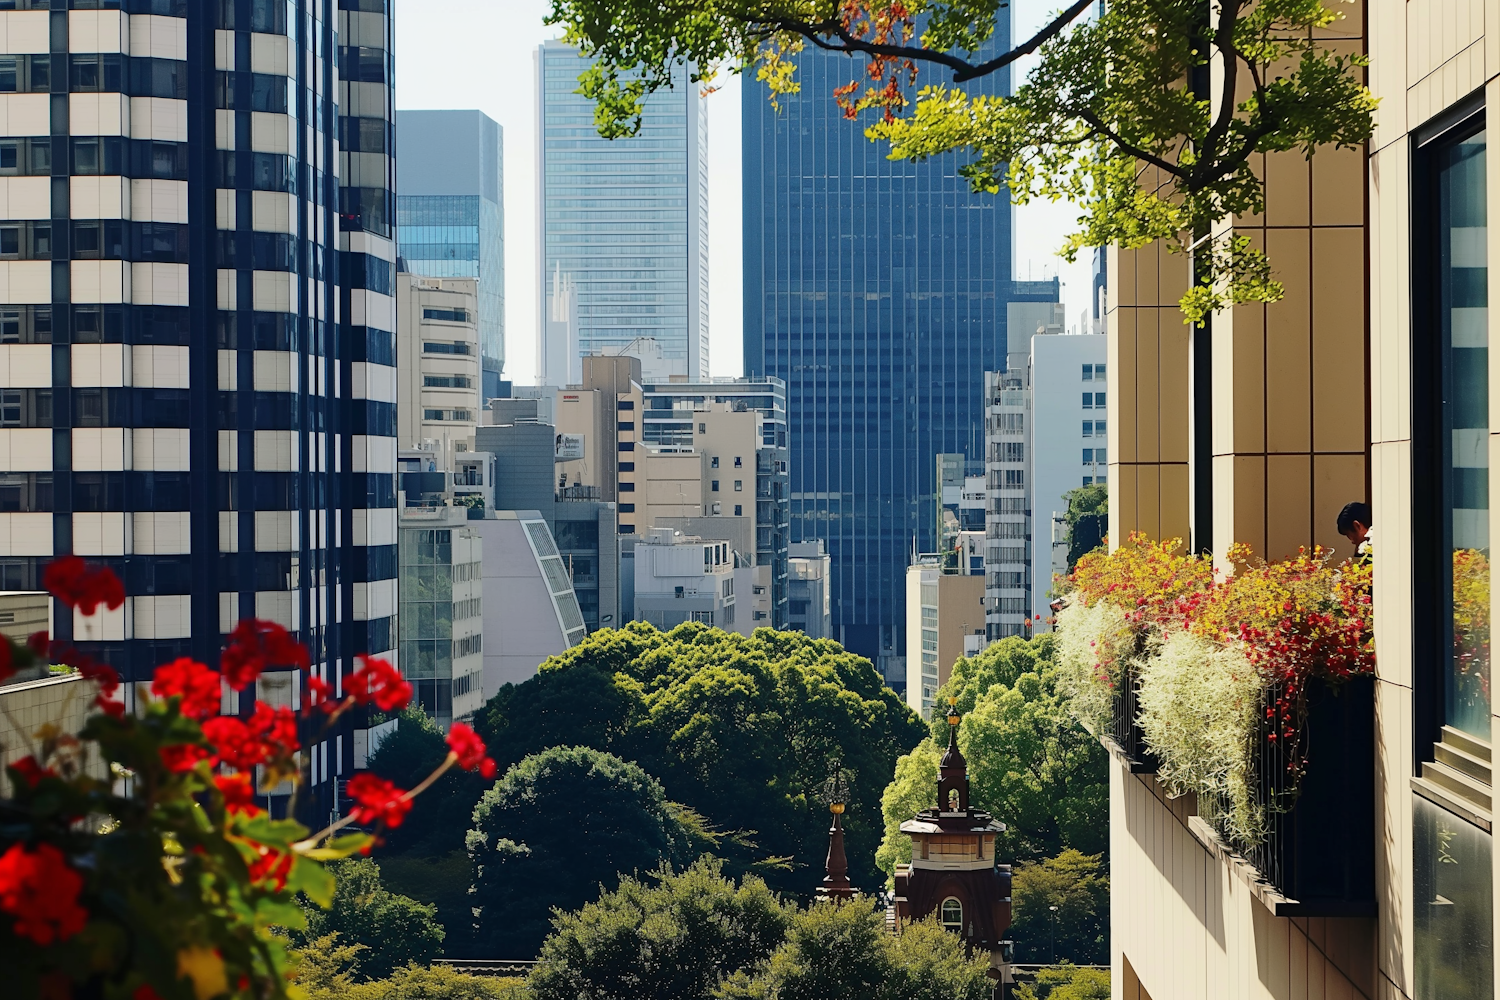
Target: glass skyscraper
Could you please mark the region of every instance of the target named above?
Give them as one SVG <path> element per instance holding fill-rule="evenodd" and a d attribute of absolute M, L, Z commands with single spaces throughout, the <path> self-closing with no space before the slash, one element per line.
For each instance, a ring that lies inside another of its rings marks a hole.
<path fill-rule="evenodd" d="M 686 82 L 647 99 L 638 137 L 603 140 L 594 129 L 594 102 L 576 93 L 579 75 L 588 65 L 569 45 L 549 40 L 538 51 L 539 194 L 539 338 L 544 340 L 555 288 L 572 285 L 580 354 L 629 353 L 644 358 L 648 381 L 679 374 L 695 380 L 708 378 L 708 290 L 706 109 L 698 87 Z M 658 341 L 662 364 L 653 368 L 653 352 L 630 346 L 643 337 Z"/>
<path fill-rule="evenodd" d="M 477 277 L 483 401 L 499 396 L 505 355 L 502 128 L 479 110 L 411 110 L 398 112 L 398 250 L 404 270 L 426 277 Z"/>
<path fill-rule="evenodd" d="M 983 375 L 1005 365 L 1007 300 L 1056 300 L 1058 283 L 1012 281 L 1010 202 L 1004 197 L 973 193 L 957 171 L 963 160 L 950 154 L 924 163 L 887 160 L 887 146 L 869 142 L 860 126 L 844 119 L 831 92 L 863 72 L 863 61 L 809 47 L 796 57 L 801 92 L 780 97 L 781 111 L 772 106 L 763 87 L 747 83 L 743 98 L 744 228 L 744 347 L 746 376 L 782 378 L 787 384 L 790 431 L 792 542 L 825 539 L 831 558 L 833 636 L 879 664 L 894 679 L 904 650 L 904 578 L 911 551 L 933 552 L 936 455 L 959 452 L 978 460 L 983 446 Z M 971 92 L 1004 93 L 1009 76 L 1002 72 L 971 84 Z M 1008 46 L 1008 27 L 1002 23 L 991 45 Z"/>
<path fill-rule="evenodd" d="M 192 3 L 182 0 L 100 0 L 89 7 L 19 0 L 0 12 L 0 33 L 10 40 L 0 64 L 7 114 L 0 128 L 0 186 L 9 192 L 0 235 L 0 588 L 35 589 L 44 564 L 68 552 L 113 567 L 126 585 L 126 604 L 91 621 L 55 613 L 55 634 L 116 666 L 128 681 L 149 680 L 155 665 L 183 655 L 217 664 L 223 636 L 243 617 L 269 618 L 292 630 L 311 652 L 311 674 L 337 686 L 360 654 L 392 651 L 396 569 L 391 16 L 384 0 Z M 311 784 L 301 800 L 309 816 L 327 817 L 338 779 L 354 772 L 356 712 L 308 748 Z M 277 670 L 229 703 L 247 712 L 256 699 L 296 705 L 309 674 Z"/>

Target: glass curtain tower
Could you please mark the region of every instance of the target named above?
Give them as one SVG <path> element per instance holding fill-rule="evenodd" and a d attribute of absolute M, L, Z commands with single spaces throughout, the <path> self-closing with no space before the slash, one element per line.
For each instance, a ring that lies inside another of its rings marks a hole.
<path fill-rule="evenodd" d="M 441 278 L 462 277 L 477 278 L 482 381 L 480 405 L 500 395 L 505 353 L 502 128 L 478 110 L 419 110 L 397 112 L 401 145 L 398 172 L 398 250 L 404 270 L 416 275 Z"/>
<path fill-rule="evenodd" d="M 693 381 L 708 379 L 708 252 L 706 107 L 697 87 L 685 81 L 646 100 L 641 131 L 637 137 L 605 141 L 594 129 L 594 102 L 576 93 L 579 75 L 589 66 L 571 46 L 549 40 L 538 51 L 539 338 L 546 340 L 545 319 L 553 313 L 554 286 L 571 287 L 577 312 L 577 346 L 582 355 L 630 353 L 649 360 L 649 355 L 631 348 L 641 338 L 655 339 L 661 347 L 665 370 L 649 372 L 651 377 L 682 375 Z"/>
<path fill-rule="evenodd" d="M 796 57 L 800 93 L 781 96 L 779 113 L 761 86 L 746 83 L 743 99 L 744 229 L 744 348 L 746 377 L 774 377 L 786 381 L 790 427 L 792 542 L 825 539 L 831 559 L 833 635 L 853 650 L 878 661 L 886 677 L 895 679 L 904 649 L 904 578 L 911 551 L 930 552 L 936 541 L 931 515 L 937 454 L 962 453 L 978 460 L 983 444 L 983 377 L 1005 363 L 1007 300 L 1056 300 L 1057 282 L 1014 282 L 1011 271 L 1011 209 L 1006 197 L 971 193 L 952 154 L 922 163 L 886 160 L 887 147 L 867 141 L 860 125 L 844 120 L 831 91 L 862 74 L 864 62 L 810 47 Z M 971 92 L 1006 93 L 1009 76 L 1003 72 L 972 83 Z M 991 45 L 1008 46 L 1008 18 L 1003 18 Z"/>
<path fill-rule="evenodd" d="M 0 13 L 0 101 L 7 110 L 0 139 L 0 184 L 7 196 L 0 229 L 0 505 L 0 586 L 35 589 L 43 564 L 66 552 L 111 565 L 126 583 L 126 606 L 92 621 L 55 615 L 55 632 L 119 667 L 128 680 L 148 680 L 155 665 L 181 655 L 216 664 L 223 636 L 241 616 L 276 620 L 310 646 L 314 673 L 332 682 L 352 669 L 355 654 L 389 652 L 395 603 L 394 275 L 390 20 L 385 0 L 102 0 L 86 5 L 17 0 Z M 353 720 L 310 749 L 309 816 L 320 818 L 336 806 L 331 790 L 355 762 Z M 239 701 L 299 704 L 306 675 L 268 675 Z"/>

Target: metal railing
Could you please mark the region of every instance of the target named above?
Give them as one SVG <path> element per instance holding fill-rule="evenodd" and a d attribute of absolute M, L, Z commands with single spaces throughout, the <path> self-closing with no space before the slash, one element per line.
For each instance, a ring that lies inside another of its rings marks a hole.
<path fill-rule="evenodd" d="M 1141 730 L 1137 722 L 1138 702 L 1138 686 L 1136 672 L 1133 666 L 1127 665 L 1112 705 L 1111 730 L 1109 734 L 1119 752 L 1125 757 L 1134 773 L 1154 773 L 1158 766 L 1156 758 L 1147 747 Z"/>

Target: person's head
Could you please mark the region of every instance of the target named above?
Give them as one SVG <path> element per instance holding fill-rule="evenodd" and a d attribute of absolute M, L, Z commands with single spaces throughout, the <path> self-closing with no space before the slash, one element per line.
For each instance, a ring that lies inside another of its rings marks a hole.
<path fill-rule="evenodd" d="M 1338 531 L 1356 545 L 1363 543 L 1372 525 L 1372 518 L 1369 506 L 1365 503 L 1356 501 L 1345 505 L 1339 513 L 1337 524 Z"/>

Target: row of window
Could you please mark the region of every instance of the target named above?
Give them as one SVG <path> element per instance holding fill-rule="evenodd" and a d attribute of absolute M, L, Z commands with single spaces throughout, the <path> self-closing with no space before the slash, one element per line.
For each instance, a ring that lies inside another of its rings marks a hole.
<path fill-rule="evenodd" d="M 1107 430 L 1107 421 L 1103 420 L 1098 420 L 1094 421 L 1082 421 L 1082 437 L 1102 436 L 1106 436 Z"/>
<path fill-rule="evenodd" d="M 720 492 L 720 480 L 711 480 L 711 492 Z M 733 487 L 734 491 L 743 491 L 743 480 L 733 480 Z"/>
<path fill-rule="evenodd" d="M 187 100 L 187 64 L 182 61 L 107 53 L 106 54 L 10 55 L 0 56 L 0 93 L 51 93 L 55 77 L 66 77 L 68 92 L 116 92 L 135 97 L 150 97 Z"/>
<path fill-rule="evenodd" d="M 1082 408 L 1087 409 L 1104 409 L 1106 406 L 1106 392 L 1086 393 L 1081 393 L 1082 397 Z"/>
<path fill-rule="evenodd" d="M 1106 381 L 1106 364 L 1100 364 L 1083 364 L 1081 374 L 1082 381 Z"/>
<path fill-rule="evenodd" d="M 474 422 L 474 411 L 462 408 L 449 409 L 433 408 L 423 408 L 423 421 L 443 421 Z"/>
<path fill-rule="evenodd" d="M 1086 448 L 1082 450 L 1082 463 L 1086 465 L 1095 464 L 1107 464 L 1107 449 L 1103 448 L 1088 449 Z"/>

